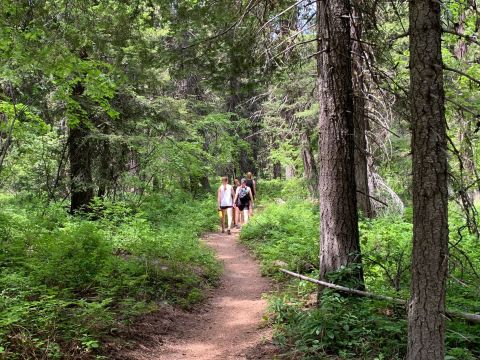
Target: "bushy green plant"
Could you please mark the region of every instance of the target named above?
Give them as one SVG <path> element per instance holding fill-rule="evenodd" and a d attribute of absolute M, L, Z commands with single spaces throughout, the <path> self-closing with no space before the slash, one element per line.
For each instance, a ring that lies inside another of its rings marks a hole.
<path fill-rule="evenodd" d="M 307 202 L 291 201 L 268 206 L 259 214 L 254 216 L 248 224 L 242 228 L 241 240 L 253 248 L 261 260 L 263 273 L 273 275 L 278 274 L 278 266 L 281 265 L 294 271 L 307 271 L 318 267 L 318 225 L 318 212 L 315 206 Z"/>
<path fill-rule="evenodd" d="M 274 313 L 273 321 L 276 328 L 276 340 L 284 348 L 289 359 L 330 359 L 332 354 L 336 354 L 342 359 L 402 359 L 406 349 L 403 339 L 406 332 L 406 321 L 396 309 L 384 303 L 347 297 L 325 290 L 321 300 L 320 305 L 316 308 L 305 308 L 305 302 L 291 297 L 287 294 L 282 297 L 276 297 L 271 303 L 271 308 Z"/>
<path fill-rule="evenodd" d="M 263 272 L 282 281 L 287 291 L 271 297 L 272 319 L 275 325 L 275 337 L 284 348 L 288 359 L 330 359 L 332 355 L 342 359 L 401 359 L 405 356 L 406 332 L 406 310 L 382 302 L 343 296 L 326 291 L 319 308 L 312 308 L 312 295 L 317 291 L 314 285 L 281 275 L 277 270 L 280 266 L 318 278 L 318 259 L 318 207 L 310 202 L 293 197 L 285 201 L 267 201 L 264 209 L 253 217 L 247 226 L 242 227 L 241 240 L 252 248 L 261 261 Z M 412 235 L 411 209 L 407 208 L 403 217 L 387 215 L 372 219 L 361 219 L 359 226 L 366 284 L 369 291 L 408 299 L 409 290 Z M 456 207 L 452 205 L 450 220 L 451 261 L 447 291 L 447 305 L 450 309 L 478 313 L 478 279 L 474 276 L 479 264 L 478 243 L 474 235 L 464 225 L 464 218 Z M 478 358 L 480 345 L 480 327 L 454 319 L 447 322 L 447 334 L 446 341 L 449 359 L 463 359 Z"/>
<path fill-rule="evenodd" d="M 411 223 L 405 222 L 401 217 L 388 216 L 378 218 L 373 220 L 365 219 L 360 222 L 359 227 L 361 240 L 362 256 L 364 263 L 365 275 L 367 284 L 383 291 L 388 291 L 392 289 L 398 292 L 403 290 L 407 292 L 409 288 L 410 272 L 410 259 L 412 244 L 412 227 Z"/>
<path fill-rule="evenodd" d="M 39 206 L 38 200 L 21 197 L 15 198 L 7 197 L 1 198 L 0 223 L 0 358 L 4 355 L 8 358 L 58 358 L 88 356 L 98 353 L 103 335 L 107 333 L 120 322 L 129 322 L 137 315 L 155 309 L 155 302 L 165 301 L 187 307 L 202 299 L 204 288 L 213 285 L 218 278 L 220 268 L 211 250 L 197 240 L 201 232 L 212 229 L 218 222 L 213 201 L 197 201 L 183 195 L 167 198 L 156 197 L 148 198 L 140 205 L 126 201 L 114 203 L 107 200 L 97 200 L 91 216 L 72 217 L 58 204 Z"/>
<path fill-rule="evenodd" d="M 256 184 L 259 196 L 265 200 L 268 199 L 272 199 L 279 198 L 284 187 L 284 181 L 279 179 L 274 179 L 272 180 L 258 180 Z"/>
<path fill-rule="evenodd" d="M 257 186 L 258 194 L 261 200 L 265 203 L 269 201 L 278 200 L 288 201 L 289 200 L 302 200 L 307 199 L 309 195 L 307 189 L 305 180 L 296 178 L 294 178 L 286 181 L 278 179 L 268 180 L 261 180 L 257 182 Z"/>

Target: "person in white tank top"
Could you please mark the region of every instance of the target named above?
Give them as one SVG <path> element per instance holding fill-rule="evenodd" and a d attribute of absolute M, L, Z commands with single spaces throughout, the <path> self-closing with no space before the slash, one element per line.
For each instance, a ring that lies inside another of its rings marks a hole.
<path fill-rule="evenodd" d="M 227 230 L 227 234 L 231 234 L 232 221 L 232 217 L 233 200 L 235 195 L 232 186 L 228 182 L 228 177 L 224 176 L 222 178 L 222 183 L 218 189 L 217 196 L 218 210 L 221 211 L 221 225 L 222 233 L 226 232 L 225 231 L 225 212 L 227 216 L 227 223 L 228 225 Z"/>

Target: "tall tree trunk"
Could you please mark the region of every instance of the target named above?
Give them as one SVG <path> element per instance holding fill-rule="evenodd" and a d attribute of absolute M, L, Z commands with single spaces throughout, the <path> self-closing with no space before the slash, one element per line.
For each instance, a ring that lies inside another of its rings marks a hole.
<path fill-rule="evenodd" d="M 304 177 L 307 181 L 307 185 L 310 195 L 315 198 L 318 198 L 318 173 L 317 168 L 314 157 L 312 151 L 310 140 L 310 132 L 307 128 L 301 135 L 300 139 L 301 145 L 301 155 L 304 167 Z"/>
<path fill-rule="evenodd" d="M 277 161 L 273 165 L 273 178 L 276 179 L 281 179 L 282 175 L 282 170 L 281 163 Z"/>
<path fill-rule="evenodd" d="M 412 130 L 413 176 L 413 241 L 411 297 L 408 314 L 408 360 L 431 360 L 444 358 L 445 306 L 446 281 L 448 257 L 448 204 L 447 181 L 447 150 L 441 46 L 441 3 L 428 0 L 409 0 L 410 36 L 410 83 Z"/>
<path fill-rule="evenodd" d="M 68 144 L 68 152 L 70 164 L 71 198 L 70 211 L 74 213 L 79 210 L 85 211 L 89 211 L 89 204 L 94 196 L 91 165 L 91 140 L 88 138 L 90 134 L 90 130 L 86 124 L 80 122 L 79 124 L 69 129 Z M 74 89 L 74 95 L 80 96 L 84 91 L 83 86 L 79 83 Z"/>
<path fill-rule="evenodd" d="M 110 143 L 108 139 L 103 140 L 99 146 L 101 150 L 99 175 L 97 196 L 100 198 L 106 196 L 109 185 L 111 185 L 113 181 L 113 177 L 112 152 L 110 148 Z M 104 128 L 104 133 L 108 133 L 107 132 Z"/>
<path fill-rule="evenodd" d="M 328 273 L 338 270 L 343 266 L 353 265 L 354 269 L 349 280 L 353 280 L 360 288 L 363 283 L 363 273 L 361 265 L 354 165 L 354 138 L 352 72 L 350 29 L 350 0 L 317 0 L 318 29 L 318 70 L 320 113 L 319 120 L 319 188 L 320 210 L 320 278 L 325 280 Z"/>
<path fill-rule="evenodd" d="M 200 180 L 201 185 L 204 190 L 210 192 L 211 190 L 211 184 L 210 184 L 208 176 L 202 176 Z"/>
<path fill-rule="evenodd" d="M 364 92 L 365 82 L 363 71 L 364 65 L 362 53 L 363 51 L 360 41 L 362 34 L 362 20 L 360 11 L 353 9 L 353 20 L 351 28 L 351 34 L 353 39 L 352 46 L 352 73 L 354 100 L 353 102 L 354 106 L 353 116 L 354 120 L 355 148 L 354 152 L 355 166 L 355 177 L 357 189 L 357 204 L 358 208 L 365 216 L 369 218 L 373 217 L 373 211 L 368 183 L 368 169 L 367 160 L 368 154 L 366 132 L 368 129 L 368 121 L 365 108 L 366 104 Z"/>

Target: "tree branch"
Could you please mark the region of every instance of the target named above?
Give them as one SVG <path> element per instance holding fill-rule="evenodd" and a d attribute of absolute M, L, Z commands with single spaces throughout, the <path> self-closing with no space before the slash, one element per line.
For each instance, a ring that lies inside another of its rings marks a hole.
<path fill-rule="evenodd" d="M 470 75 L 467 74 L 459 70 L 449 67 L 445 65 L 443 65 L 444 70 L 445 70 L 457 73 L 458 74 L 465 77 L 479 85 L 480 85 L 480 81 L 476 79 Z"/>
<path fill-rule="evenodd" d="M 311 278 L 285 269 L 280 268 L 279 270 L 284 273 L 291 276 L 299 278 L 306 281 L 337 290 L 343 292 L 355 295 L 362 297 L 366 297 L 384 301 L 387 301 L 395 303 L 399 305 L 407 305 L 407 300 L 381 295 L 359 290 L 353 289 L 346 287 Z M 468 313 L 447 311 L 445 313 L 450 316 L 462 319 L 472 323 L 480 323 L 480 315 Z"/>
<path fill-rule="evenodd" d="M 476 37 L 464 34 L 462 34 L 454 30 L 450 29 L 444 29 L 446 28 L 442 29 L 442 32 L 448 34 L 455 35 L 468 41 L 475 44 L 480 46 L 480 42 L 476 39 Z"/>

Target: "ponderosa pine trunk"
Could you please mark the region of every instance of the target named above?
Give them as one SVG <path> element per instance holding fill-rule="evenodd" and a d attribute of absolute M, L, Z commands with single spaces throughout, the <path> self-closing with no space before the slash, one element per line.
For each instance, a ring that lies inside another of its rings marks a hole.
<path fill-rule="evenodd" d="M 320 113 L 319 118 L 319 189 L 320 211 L 320 277 L 323 281 L 329 273 L 339 270 L 343 266 L 353 266 L 354 270 L 347 280 L 361 287 L 363 283 L 360 252 L 354 164 L 354 135 L 353 112 L 352 66 L 350 28 L 350 0 L 318 0 L 317 4 L 318 30 L 318 74 Z"/>
<path fill-rule="evenodd" d="M 355 9 L 353 11 L 353 19 L 351 28 L 352 42 L 352 75 L 354 99 L 354 109 L 353 113 L 354 121 L 355 145 L 354 155 L 355 161 L 355 177 L 357 189 L 357 206 L 364 216 L 371 218 L 374 216 L 371 202 L 368 178 L 368 153 L 366 133 L 368 129 L 368 120 L 366 116 L 366 103 L 364 91 L 365 85 L 363 53 L 363 49 L 360 41 L 362 37 L 362 20 L 361 13 Z"/>
<path fill-rule="evenodd" d="M 85 211 L 89 211 L 89 205 L 94 196 L 91 163 L 91 138 L 89 140 L 90 130 L 84 122 L 80 121 L 80 123 L 70 128 L 68 138 L 68 153 L 70 165 L 70 188 L 71 198 L 70 211 L 74 213 L 80 210 Z M 78 83 L 73 90 L 73 96 L 77 97 L 82 95 L 84 91 L 82 84 Z"/>
<path fill-rule="evenodd" d="M 273 179 L 281 179 L 282 175 L 282 167 L 280 162 L 275 162 L 273 165 Z"/>
<path fill-rule="evenodd" d="M 410 36 L 410 79 L 413 169 L 413 239 L 411 296 L 408 312 L 408 360 L 436 360 L 444 358 L 445 309 L 446 281 L 448 258 L 448 203 L 447 180 L 447 150 L 441 46 L 441 3 L 429 0 L 409 0 Z"/>
<path fill-rule="evenodd" d="M 315 198 L 318 198 L 318 172 L 311 146 L 310 133 L 309 129 L 305 129 L 302 133 L 300 137 L 301 155 L 304 167 L 304 177 L 307 182 L 307 185 L 310 195 Z"/>

